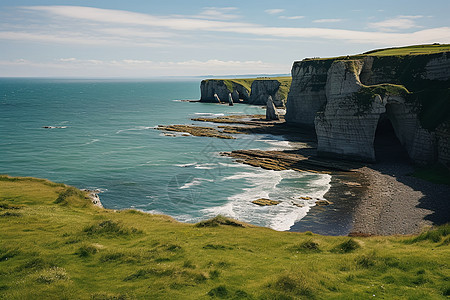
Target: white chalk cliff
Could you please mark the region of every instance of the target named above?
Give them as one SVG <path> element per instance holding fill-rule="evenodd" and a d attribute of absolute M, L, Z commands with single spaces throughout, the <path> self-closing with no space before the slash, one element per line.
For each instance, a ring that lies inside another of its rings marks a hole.
<path fill-rule="evenodd" d="M 315 127 L 318 141 L 318 154 L 325 156 L 332 156 L 372 162 L 376 161 L 374 146 L 375 135 L 380 120 L 388 118 L 398 139 L 412 161 L 423 164 L 437 161 L 450 165 L 450 123 L 445 112 L 438 111 L 434 121 L 433 110 L 428 104 L 431 100 L 447 109 L 442 103 L 450 100 L 448 90 L 450 86 L 450 55 L 446 52 L 432 55 L 420 55 L 406 58 L 392 57 L 369 57 L 320 60 L 308 60 L 294 63 L 292 70 L 292 83 L 286 106 L 287 110 L 285 118 L 287 122 Z"/>

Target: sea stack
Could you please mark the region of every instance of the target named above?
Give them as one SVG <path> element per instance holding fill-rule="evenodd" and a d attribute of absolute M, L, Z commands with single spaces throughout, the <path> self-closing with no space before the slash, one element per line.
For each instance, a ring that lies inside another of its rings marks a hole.
<path fill-rule="evenodd" d="M 221 103 L 220 99 L 217 94 L 214 94 L 214 98 L 216 103 Z"/>
<path fill-rule="evenodd" d="M 266 107 L 267 105 L 266 112 L 266 120 L 279 120 L 279 116 L 274 104 L 273 100 L 271 96 L 269 96 L 267 102 Z"/>
<path fill-rule="evenodd" d="M 232 94 L 230 93 L 229 92 L 228 97 L 229 106 L 233 106 L 234 104 L 233 103 Z"/>

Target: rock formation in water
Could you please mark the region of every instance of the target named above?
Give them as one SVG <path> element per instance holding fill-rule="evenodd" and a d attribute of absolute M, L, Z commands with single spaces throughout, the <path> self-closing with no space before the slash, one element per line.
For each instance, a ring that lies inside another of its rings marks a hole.
<path fill-rule="evenodd" d="M 279 120 L 279 115 L 277 111 L 271 96 L 269 96 L 267 100 L 266 109 L 266 120 Z"/>
<path fill-rule="evenodd" d="M 274 103 L 276 107 L 284 107 L 286 100 L 286 95 L 283 94 L 280 88 L 281 82 L 277 80 L 271 80 L 265 79 L 267 80 L 256 80 L 252 82 L 251 88 L 251 92 L 250 97 L 248 103 L 255 105 L 266 105 L 269 95 L 273 99 L 273 103 Z"/>
<path fill-rule="evenodd" d="M 292 70 L 292 83 L 287 102 L 286 122 L 315 127 L 318 140 L 318 154 L 326 156 L 334 156 L 372 162 L 376 160 L 374 144 L 377 129 L 381 121 L 386 121 L 391 123 L 396 136 L 414 162 L 422 164 L 438 161 L 448 165 L 450 161 L 450 51 L 432 54 L 387 56 L 365 55 L 332 59 L 309 59 L 294 63 Z"/>
<path fill-rule="evenodd" d="M 230 92 L 228 95 L 228 100 L 229 106 L 233 106 L 234 105 L 233 102 L 232 95 Z"/>
<path fill-rule="evenodd" d="M 269 96 L 271 96 L 276 107 L 284 107 L 286 102 L 287 96 L 291 82 L 291 77 L 276 77 L 274 78 L 261 78 L 239 79 L 213 79 L 203 80 L 201 83 L 201 102 L 217 102 L 214 95 L 217 95 L 219 99 L 226 99 L 231 92 L 232 102 L 241 102 L 256 105 L 265 105 Z"/>
<path fill-rule="evenodd" d="M 218 95 L 215 93 L 213 96 L 214 101 L 212 102 L 217 103 L 221 103 L 221 101 Z"/>
<path fill-rule="evenodd" d="M 232 80 L 222 80 L 211 79 L 207 80 L 203 80 L 200 87 L 201 93 L 201 102 L 211 102 L 215 103 L 215 95 L 217 95 L 219 99 L 228 99 L 228 94 L 231 93 L 233 101 L 237 103 L 240 99 L 243 101 L 248 101 L 250 94 L 250 90 L 241 84 L 237 83 Z"/>

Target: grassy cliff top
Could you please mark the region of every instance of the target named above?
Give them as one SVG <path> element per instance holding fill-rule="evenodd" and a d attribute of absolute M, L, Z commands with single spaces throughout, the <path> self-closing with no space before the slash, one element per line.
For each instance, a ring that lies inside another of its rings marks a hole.
<path fill-rule="evenodd" d="M 418 45 L 402 47 L 394 48 L 389 48 L 369 51 L 364 53 L 365 55 L 372 56 L 393 56 L 398 55 L 402 56 L 407 55 L 415 55 L 432 54 L 437 53 L 446 52 L 450 51 L 450 44 L 432 44 L 430 45 Z"/>
<path fill-rule="evenodd" d="M 305 58 L 304 61 L 325 61 L 329 60 L 350 59 L 360 59 L 369 56 L 383 57 L 390 56 L 405 56 L 424 55 L 441 53 L 450 51 L 450 44 L 431 44 L 427 45 L 416 45 L 412 46 L 400 47 L 381 49 L 372 50 L 364 53 L 355 55 L 343 56 L 324 58 L 317 57 L 313 58 Z"/>
<path fill-rule="evenodd" d="M 207 299 L 216 298 L 239 299 L 364 299 L 373 297 L 394 299 L 446 299 L 450 294 L 448 280 L 450 276 L 449 225 L 412 237 L 380 237 L 358 238 L 321 236 L 309 233 L 278 232 L 265 228 L 251 226 L 221 217 L 194 225 L 180 223 L 167 216 L 145 214 L 134 210 L 116 211 L 94 207 L 82 192 L 72 187 L 32 178 L 0 177 L 0 299 Z"/>
<path fill-rule="evenodd" d="M 242 85 L 244 87 L 250 92 L 252 83 L 256 80 L 276 80 L 280 82 L 282 86 L 290 85 L 292 80 L 293 79 L 289 76 L 290 77 L 286 76 L 287 77 L 269 77 L 247 78 L 225 79 L 207 79 L 204 81 L 223 81 L 227 87 L 229 91 L 233 91 L 234 84 Z"/>

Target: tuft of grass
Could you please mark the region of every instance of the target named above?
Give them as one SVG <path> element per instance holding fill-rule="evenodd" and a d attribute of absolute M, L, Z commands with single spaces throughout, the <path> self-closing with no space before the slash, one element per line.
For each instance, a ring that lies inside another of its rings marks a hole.
<path fill-rule="evenodd" d="M 299 252 L 319 252 L 321 251 L 318 243 L 312 240 L 307 240 L 305 241 L 292 247 L 293 250 Z"/>
<path fill-rule="evenodd" d="M 220 285 L 215 288 L 211 289 L 208 293 L 209 296 L 211 297 L 224 298 L 228 298 L 230 295 L 230 293 L 225 285 Z"/>
<path fill-rule="evenodd" d="M 21 213 L 13 212 L 8 212 L 10 211 L 6 212 L 2 214 L 0 214 L 0 217 L 21 217 L 22 215 Z"/>
<path fill-rule="evenodd" d="M 68 205 L 70 204 L 86 206 L 91 202 L 86 199 L 86 197 L 85 193 L 74 187 L 69 186 L 63 191 L 59 194 L 57 198 L 54 202 L 55 204 Z"/>
<path fill-rule="evenodd" d="M 11 210 L 11 209 L 15 210 L 20 209 L 24 207 L 24 205 L 20 205 L 12 204 L 4 202 L 5 203 L 0 203 L 0 209 L 7 210 Z"/>
<path fill-rule="evenodd" d="M 21 252 L 18 248 L 14 248 L 10 249 L 6 248 L 0 248 L 0 262 L 9 260 L 10 259 L 20 254 Z"/>
<path fill-rule="evenodd" d="M 433 229 L 428 230 L 413 238 L 405 241 L 407 243 L 416 243 L 418 242 L 427 240 L 436 243 L 440 242 L 443 238 L 445 239 L 443 243 L 447 243 L 448 245 L 448 241 L 446 242 L 446 240 L 448 240 L 450 234 L 450 223 L 446 224 Z"/>
<path fill-rule="evenodd" d="M 315 298 L 314 291 L 311 287 L 308 281 L 301 273 L 296 274 L 284 274 L 279 276 L 273 283 L 269 284 L 269 287 L 282 292 L 287 292 L 288 294 L 304 296 L 310 299 Z"/>
<path fill-rule="evenodd" d="M 208 244 L 204 246 L 203 245 L 203 249 L 220 250 L 230 250 L 234 249 L 232 247 L 228 247 L 220 244 Z"/>
<path fill-rule="evenodd" d="M 36 279 L 36 282 L 45 284 L 49 284 L 62 280 L 68 280 L 69 278 L 68 274 L 64 268 L 57 267 L 53 267 L 49 269 L 47 269 L 39 273 Z"/>
<path fill-rule="evenodd" d="M 195 224 L 196 227 L 216 227 L 222 225 L 238 227 L 245 227 L 245 224 L 241 222 L 219 215 L 211 219 L 203 221 L 200 222 Z"/>
<path fill-rule="evenodd" d="M 102 262 L 123 261 L 121 259 L 125 257 L 125 254 L 120 252 L 108 252 L 110 253 L 105 253 L 101 255 L 99 261 Z"/>
<path fill-rule="evenodd" d="M 140 234 L 143 232 L 133 227 L 129 228 L 124 227 L 123 225 L 116 221 L 111 220 L 107 220 L 98 223 L 98 224 L 88 226 L 83 229 L 83 233 L 84 232 L 89 235 L 105 235 L 126 236 L 136 234 Z"/>
<path fill-rule="evenodd" d="M 90 299 L 93 300 L 121 300 L 134 299 L 131 297 L 127 295 L 129 294 L 124 294 L 104 293 L 95 293 L 91 295 Z"/>
<path fill-rule="evenodd" d="M 377 259 L 376 255 L 373 251 L 372 253 L 360 255 L 361 256 L 356 257 L 355 262 L 357 267 L 359 268 L 363 268 L 367 269 L 376 265 Z"/>
<path fill-rule="evenodd" d="M 54 263 L 49 261 L 49 260 L 39 257 L 38 258 L 34 258 L 29 260 L 24 264 L 19 267 L 20 270 L 29 271 L 33 271 L 51 268 L 54 267 L 56 267 Z"/>
<path fill-rule="evenodd" d="M 88 257 L 97 253 L 98 252 L 98 248 L 93 245 L 90 245 L 87 244 L 83 245 L 74 253 L 81 257 Z"/>
<path fill-rule="evenodd" d="M 339 253 L 349 253 L 354 251 L 360 248 L 360 245 L 353 239 L 351 238 L 335 246 L 332 250 L 332 252 Z"/>

